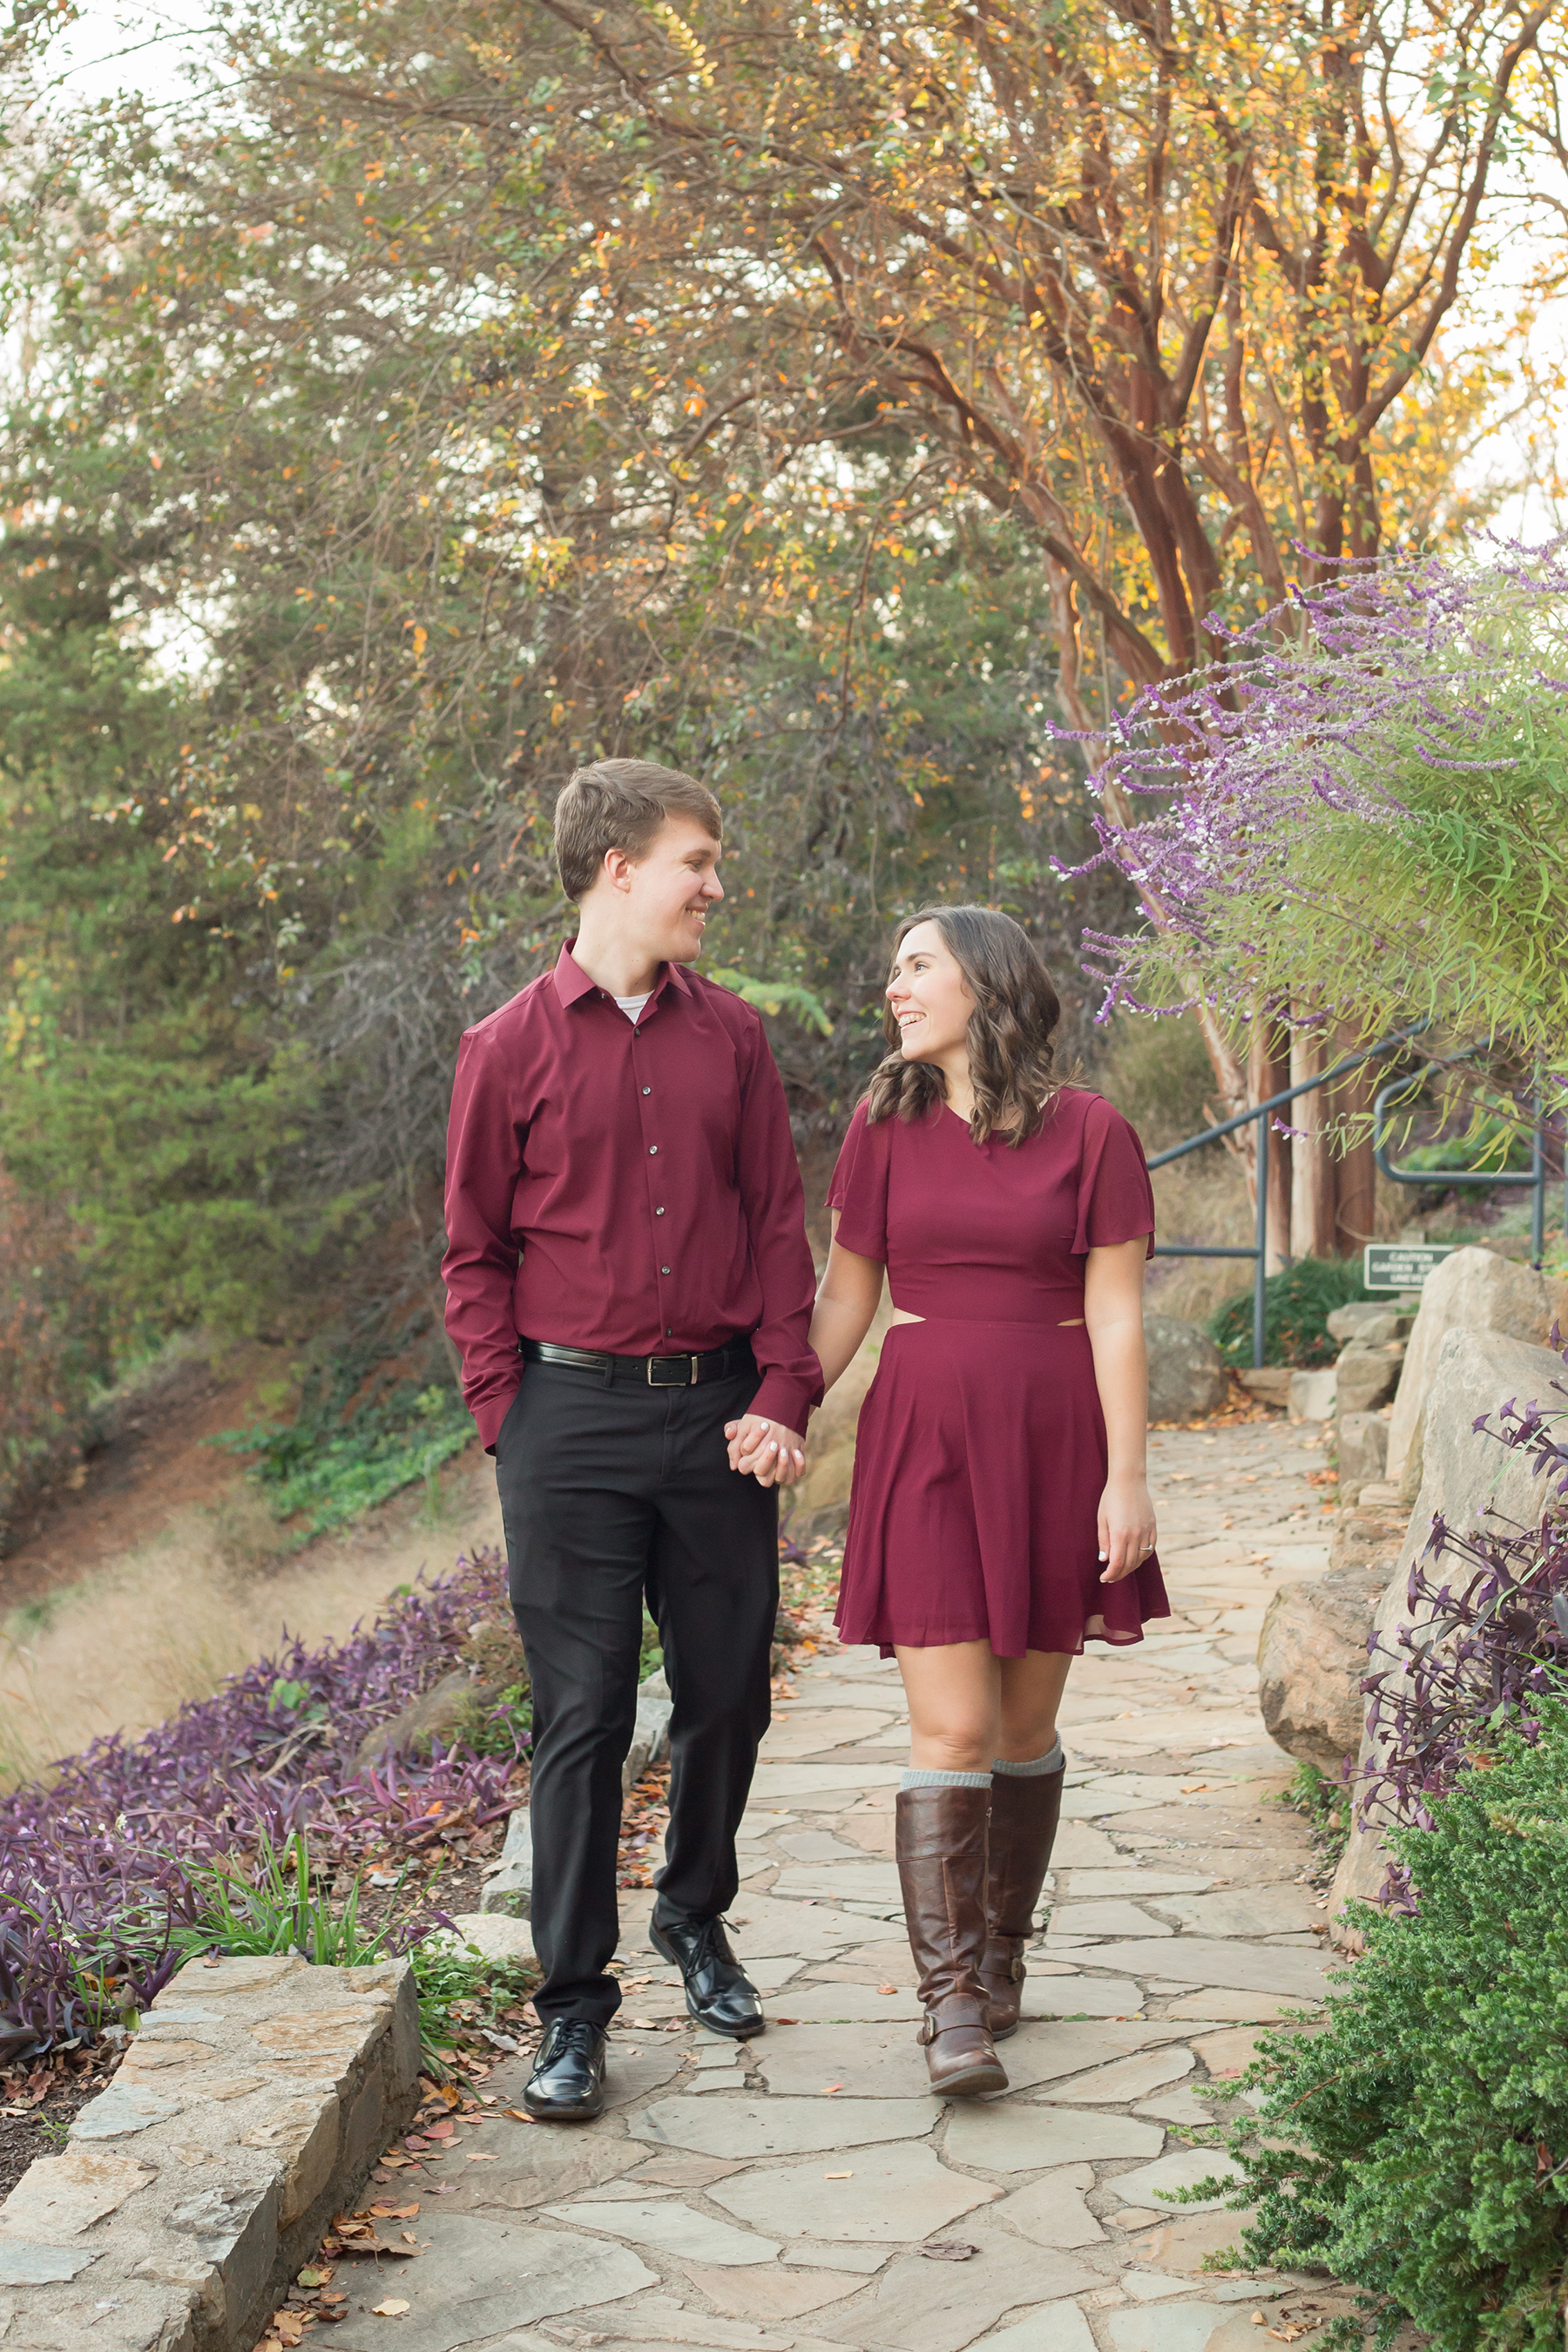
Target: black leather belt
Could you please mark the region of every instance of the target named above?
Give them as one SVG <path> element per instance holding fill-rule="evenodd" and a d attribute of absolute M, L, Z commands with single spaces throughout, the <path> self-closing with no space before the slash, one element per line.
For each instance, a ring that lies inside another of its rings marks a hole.
<path fill-rule="evenodd" d="M 559 1364 L 592 1371 L 608 1378 L 627 1378 L 654 1388 L 673 1388 L 701 1385 L 755 1369 L 750 1341 L 739 1341 L 724 1349 L 700 1353 L 642 1357 L 625 1356 L 525 1339 L 519 1343 L 524 1360 Z"/>

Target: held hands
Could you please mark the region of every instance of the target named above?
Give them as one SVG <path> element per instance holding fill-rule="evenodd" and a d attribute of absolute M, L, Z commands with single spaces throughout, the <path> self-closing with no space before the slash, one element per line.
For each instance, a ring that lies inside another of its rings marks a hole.
<path fill-rule="evenodd" d="M 1122 1475 L 1110 1477 L 1100 1499 L 1098 1517 L 1099 1555 L 1103 1583 L 1116 1583 L 1134 1573 L 1153 1550 L 1156 1535 L 1155 1514 L 1146 1481 L 1142 1475 Z"/>
<path fill-rule="evenodd" d="M 804 1439 L 784 1424 L 750 1412 L 738 1421 L 725 1424 L 730 1467 L 740 1474 L 754 1475 L 763 1486 L 792 1485 L 802 1474 L 805 1464 Z"/>

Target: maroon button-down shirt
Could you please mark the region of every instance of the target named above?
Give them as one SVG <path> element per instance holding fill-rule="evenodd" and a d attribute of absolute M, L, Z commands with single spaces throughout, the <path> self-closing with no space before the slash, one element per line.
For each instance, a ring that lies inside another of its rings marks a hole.
<path fill-rule="evenodd" d="M 522 1378 L 519 1337 L 636 1356 L 707 1351 L 750 1334 L 762 1377 L 753 1409 L 799 1432 L 823 1392 L 820 1367 L 807 1341 L 816 1282 L 783 1087 L 757 1013 L 731 992 L 667 964 L 636 1025 L 574 961 L 568 946 L 548 972 L 462 1037 L 450 1111 L 446 1192 L 447 1328 L 463 1358 L 463 1393 L 489 1452 Z"/>

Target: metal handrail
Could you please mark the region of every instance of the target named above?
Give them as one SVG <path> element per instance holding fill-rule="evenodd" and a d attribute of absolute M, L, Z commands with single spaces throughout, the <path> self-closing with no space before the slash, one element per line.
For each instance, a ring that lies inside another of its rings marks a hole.
<path fill-rule="evenodd" d="M 1301 1096 L 1323 1089 L 1359 1067 L 1412 1043 L 1429 1025 L 1423 1022 L 1342 1059 L 1331 1067 L 1148 1159 L 1151 1171 L 1225 1138 L 1253 1121 L 1257 1124 L 1256 1242 L 1249 1246 L 1155 1244 L 1155 1256 L 1254 1259 L 1253 1370 L 1263 1368 L 1269 1114 Z M 1409 1184 L 1532 1186 L 1531 1264 L 1538 1270 L 1543 1259 L 1546 1181 L 1543 1097 L 1538 1081 L 1534 1098 L 1531 1172 L 1415 1171 L 1398 1169 L 1388 1157 L 1386 1133 L 1388 1098 L 1413 1081 L 1408 1077 L 1391 1080 L 1374 1095 L 1373 1139 L 1375 1165 L 1394 1182 Z M 1564 1236 L 1568 1239 L 1568 1170 L 1564 1171 Z M 1482 1048 L 1474 1047 L 1446 1061 L 1463 1060 Z M 1415 1073 L 1415 1082 L 1424 1087 L 1432 1074 Z"/>
<path fill-rule="evenodd" d="M 1424 1022 L 1343 1058 L 1333 1066 L 1148 1159 L 1151 1171 L 1235 1132 L 1250 1122 L 1257 1123 L 1256 1166 L 1256 1241 L 1252 1246 L 1155 1244 L 1154 1255 L 1177 1257 L 1250 1258 L 1255 1261 L 1253 1333 L 1253 1369 L 1262 1369 L 1265 1350 L 1264 1338 L 1269 1115 L 1304 1094 L 1320 1091 L 1367 1063 L 1410 1044 L 1427 1026 Z"/>
<path fill-rule="evenodd" d="M 1380 1171 L 1393 1181 L 1409 1185 L 1532 1187 L 1531 1265 L 1539 1270 L 1544 1253 L 1546 1178 L 1543 1094 L 1538 1080 L 1532 1101 L 1531 1167 L 1530 1171 L 1414 1171 L 1398 1168 L 1391 1160 L 1387 1147 L 1387 1105 L 1391 1097 L 1414 1085 L 1418 1091 L 1429 1082 L 1431 1071 L 1392 1080 L 1378 1090 L 1373 1102 L 1373 1147 L 1375 1162 Z M 1568 1191 L 1565 1187 L 1565 1204 L 1568 1208 Z"/>

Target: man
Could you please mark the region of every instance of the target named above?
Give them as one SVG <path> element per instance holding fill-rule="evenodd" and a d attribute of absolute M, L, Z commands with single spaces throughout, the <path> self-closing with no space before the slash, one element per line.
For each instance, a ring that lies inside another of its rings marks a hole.
<path fill-rule="evenodd" d="M 807 1339 L 815 1280 L 783 1088 L 757 1014 L 733 994 L 690 974 L 720 885 L 721 815 L 713 795 L 691 778 L 643 762 L 613 759 L 576 772 L 556 802 L 556 853 L 564 891 L 579 907 L 579 928 L 552 969 L 463 1037 L 450 1114 L 446 1213 L 447 1327 L 462 1354 L 464 1395 L 497 1465 L 514 1608 L 532 1684 L 532 1930 L 545 1978 L 534 2003 L 546 2029 L 524 2102 L 538 2119 L 584 2120 L 603 2109 L 606 2027 L 621 1998 L 608 1966 L 618 1938 L 616 1874 L 623 1762 L 632 1738 L 644 1593 L 659 1625 L 672 1698 L 670 1817 L 650 1940 L 683 1973 L 689 2011 L 709 2028 L 742 2038 L 763 2029 L 760 2001 L 729 1948 L 721 1917 L 739 1886 L 733 1841 L 770 1714 L 769 1663 L 777 1601 L 777 1486 L 799 1475 L 805 1423 L 823 1387 Z"/>

